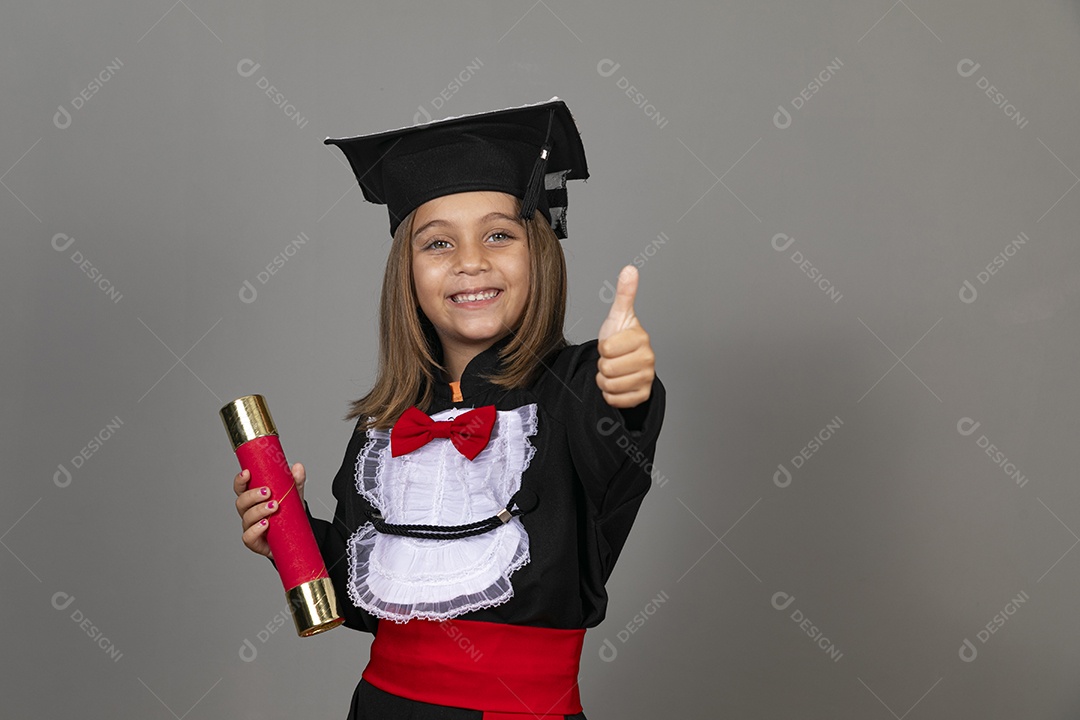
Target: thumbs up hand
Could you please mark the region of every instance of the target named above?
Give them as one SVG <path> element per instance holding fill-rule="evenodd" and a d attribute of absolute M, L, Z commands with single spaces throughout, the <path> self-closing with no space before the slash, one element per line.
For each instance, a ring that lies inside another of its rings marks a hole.
<path fill-rule="evenodd" d="M 650 397 L 654 375 L 655 357 L 648 334 L 642 327 L 635 314 L 633 305 L 638 285 L 638 272 L 634 266 L 628 265 L 620 271 L 615 297 L 609 312 L 600 329 L 598 337 L 598 349 L 600 356 L 596 381 L 606 402 L 613 408 L 632 408 L 646 401 Z"/>

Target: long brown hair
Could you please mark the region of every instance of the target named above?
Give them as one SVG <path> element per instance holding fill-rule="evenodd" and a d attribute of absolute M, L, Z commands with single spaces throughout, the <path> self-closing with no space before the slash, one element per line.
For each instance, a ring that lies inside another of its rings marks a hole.
<path fill-rule="evenodd" d="M 425 411 L 432 401 L 434 384 L 442 381 L 443 366 L 436 360 L 441 354 L 438 337 L 433 326 L 421 310 L 416 294 L 412 270 L 411 238 L 414 210 L 399 225 L 394 235 L 386 266 L 379 309 L 379 366 L 375 384 L 368 394 L 350 403 L 350 412 L 344 419 L 366 418 L 357 427 L 361 432 L 370 427 L 388 429 L 408 407 L 415 405 Z M 500 350 L 501 370 L 487 379 L 495 385 L 508 389 L 527 387 L 541 374 L 550 355 L 568 344 L 563 334 L 567 290 L 567 274 L 562 246 L 544 216 L 536 211 L 532 219 L 524 221 L 530 260 L 530 294 L 518 325 L 511 329 L 511 340 Z"/>

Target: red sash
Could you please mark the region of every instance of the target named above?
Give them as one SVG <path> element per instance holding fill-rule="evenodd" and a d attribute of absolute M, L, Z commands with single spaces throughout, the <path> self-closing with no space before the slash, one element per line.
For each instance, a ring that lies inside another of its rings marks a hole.
<path fill-rule="evenodd" d="M 465 620 L 432 621 L 413 619 L 406 623 L 380 620 L 363 678 L 370 684 L 394 695 L 432 704 L 484 711 L 484 720 L 522 720 L 526 717 L 553 718 L 582 712 L 577 679 L 585 629 L 554 629 Z"/>

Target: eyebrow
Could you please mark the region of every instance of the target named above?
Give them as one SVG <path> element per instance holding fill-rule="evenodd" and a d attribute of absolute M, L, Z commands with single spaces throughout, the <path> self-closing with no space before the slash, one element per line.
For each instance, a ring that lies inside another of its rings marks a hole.
<path fill-rule="evenodd" d="M 478 222 L 482 224 L 497 219 L 501 219 L 506 220 L 519 226 L 522 224 L 520 219 L 511 216 L 501 212 L 495 211 L 480 218 Z M 412 239 L 414 240 L 424 232 L 430 228 L 440 226 L 451 226 L 451 223 L 442 219 L 434 219 L 413 232 Z"/>

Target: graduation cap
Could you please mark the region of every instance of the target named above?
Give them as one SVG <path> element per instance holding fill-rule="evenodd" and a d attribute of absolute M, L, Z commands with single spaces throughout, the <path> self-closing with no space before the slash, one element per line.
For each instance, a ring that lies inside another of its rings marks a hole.
<path fill-rule="evenodd" d="M 566 180 L 589 178 L 579 132 L 565 103 L 556 97 L 547 102 L 453 118 L 369 135 L 346 138 L 326 138 L 325 144 L 338 146 L 348 159 L 367 201 L 388 206 L 391 236 L 408 213 L 431 199 L 459 192 L 492 190 L 505 192 L 522 200 L 521 217 L 530 220 L 537 209 L 546 217 L 558 238 L 566 238 Z"/>

